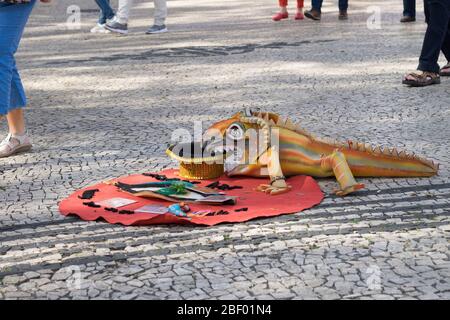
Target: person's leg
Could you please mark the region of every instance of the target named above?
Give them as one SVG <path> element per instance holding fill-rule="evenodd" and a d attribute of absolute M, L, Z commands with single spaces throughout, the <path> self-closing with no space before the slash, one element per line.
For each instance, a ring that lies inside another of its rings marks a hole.
<path fill-rule="evenodd" d="M 100 9 L 101 10 L 100 15 L 98 22 L 98 24 L 102 25 L 106 23 L 107 21 L 108 20 L 113 18 L 114 16 L 115 15 L 113 10 L 110 5 L 110 0 L 95 0 L 96 3 Z"/>
<path fill-rule="evenodd" d="M 12 77 L 10 95 L 10 104 L 9 111 L 7 115 L 8 124 L 9 128 L 9 132 L 13 135 L 24 135 L 26 132 L 25 127 L 25 123 L 24 114 L 22 109 L 26 104 L 27 102 L 24 89 L 14 60 L 13 62 Z"/>
<path fill-rule="evenodd" d="M 287 10 L 288 0 L 279 0 L 279 5 L 281 14 L 282 13 L 287 13 Z"/>
<path fill-rule="evenodd" d="M 165 26 L 165 22 L 167 15 L 167 5 L 166 0 L 154 0 L 155 13 L 154 14 L 154 25 L 149 28 L 146 33 L 147 34 L 154 34 L 163 33 L 168 31 L 167 27 Z"/>
<path fill-rule="evenodd" d="M 297 0 L 297 9 L 295 17 L 295 20 L 303 20 L 304 18 L 303 10 L 304 6 L 304 0 Z"/>
<path fill-rule="evenodd" d="M 450 0 L 425 0 L 425 4 L 428 17 L 427 19 L 428 25 L 425 35 L 419 62 L 418 70 L 431 72 L 434 73 L 439 73 L 439 69 L 438 60 L 440 52 L 447 34 L 450 17 L 448 7 L 448 3 Z"/>
<path fill-rule="evenodd" d="M 279 5 L 280 9 L 279 13 L 278 13 L 271 18 L 275 21 L 279 21 L 283 19 L 287 19 L 288 17 L 287 4 L 288 6 L 288 0 L 279 0 Z"/>
<path fill-rule="evenodd" d="M 165 25 L 165 21 L 167 17 L 167 1 L 165 0 L 154 0 L 155 11 L 154 16 L 154 24 L 157 26 L 161 26 Z"/>
<path fill-rule="evenodd" d="M 348 0 L 340 0 L 338 1 L 339 13 L 339 17 L 338 15 L 339 20 L 346 20 L 348 19 L 348 15 L 347 11 L 348 7 Z"/>
<path fill-rule="evenodd" d="M 313 9 L 319 12 L 320 13 L 321 11 L 323 0 L 313 0 L 311 1 L 312 5 L 312 9 Z"/>
<path fill-rule="evenodd" d="M 119 0 L 118 5 L 118 9 L 116 15 L 117 21 L 121 24 L 128 24 L 129 17 L 131 8 L 132 8 L 133 4 L 133 0 Z"/>
<path fill-rule="evenodd" d="M 347 11 L 348 7 L 348 0 L 339 0 L 338 3 L 339 11 L 343 12 Z"/>
<path fill-rule="evenodd" d="M 0 149 L 0 157 L 8 156 L 17 152 L 29 150 L 32 147 L 31 142 L 26 133 L 24 113 L 22 106 L 26 106 L 26 98 L 22 83 L 16 66 L 14 61 L 12 81 L 11 85 L 10 108 L 7 117 L 9 131 L 9 135 L 4 141 L 2 146 Z"/>
<path fill-rule="evenodd" d="M 21 136 L 25 135 L 26 131 L 25 128 L 25 124 L 24 113 L 22 108 L 16 108 L 18 109 L 11 110 L 7 115 L 7 119 L 9 128 L 9 132 L 14 136 Z"/>
<path fill-rule="evenodd" d="M 450 17 L 445 38 L 443 42 L 442 47 L 441 49 L 448 62 L 450 63 Z M 449 13 L 449 17 L 450 15 L 450 0 L 448 6 L 447 10 Z"/>
<path fill-rule="evenodd" d="M 408 17 L 415 18 L 416 16 L 416 1 L 414 0 L 403 0 L 403 7 L 404 5 L 403 15 L 404 17 Z"/>
<path fill-rule="evenodd" d="M 25 123 L 22 109 L 26 104 L 26 99 L 22 84 L 15 63 L 14 55 L 17 50 L 26 24 L 36 1 L 32 0 L 29 4 L 3 5 L 0 6 L 0 36 L 0 113 L 6 115 L 10 132 L 8 136 L 0 145 L 0 157 L 8 156 L 19 151 L 29 149 L 31 145 L 28 139 L 25 135 Z"/>
<path fill-rule="evenodd" d="M 310 10 L 308 10 L 304 12 L 304 14 L 307 18 L 318 21 L 319 20 L 321 19 L 321 14 L 322 0 L 313 0 L 311 1 L 312 9 Z"/>
<path fill-rule="evenodd" d="M 131 9 L 133 5 L 133 0 L 119 0 L 118 4 L 118 8 L 115 16 L 112 20 L 107 22 L 104 27 L 109 31 L 125 35 L 128 34 L 128 22 Z"/>
<path fill-rule="evenodd" d="M 9 52 L 4 52 L 3 49 L 4 42 L 3 39 L 0 39 L 0 117 L 6 116 L 9 111 L 10 105 L 11 89 L 12 77 L 13 73 L 12 71 L 13 59 L 13 55 Z M 0 34 L 4 31 L 1 24 L 0 26 Z M 1 11 L 0 7 L 0 19 L 2 18 Z"/>
<path fill-rule="evenodd" d="M 0 38 L 0 116 L 2 117 L 6 116 L 10 108 L 11 86 L 13 75 L 14 57 L 14 53 L 18 45 L 16 38 L 18 26 L 15 25 L 14 18 L 11 14 L 13 8 L 11 4 L 0 3 L 0 34 L 2 35 Z"/>

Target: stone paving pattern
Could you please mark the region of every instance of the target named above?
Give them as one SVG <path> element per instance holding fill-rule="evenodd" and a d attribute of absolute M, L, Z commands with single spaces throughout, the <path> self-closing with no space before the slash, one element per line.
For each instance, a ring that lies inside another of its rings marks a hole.
<path fill-rule="evenodd" d="M 138 2 L 133 12 L 130 35 L 123 37 L 87 33 L 97 18 L 93 1 L 78 1 L 83 10 L 81 30 L 66 30 L 64 13 L 70 1 L 59 1 L 51 6 L 40 5 L 34 12 L 17 57 L 29 97 L 28 124 L 35 143 L 34 152 L 0 160 L 0 258 L 0 299 L 182 299 L 449 299 L 450 163 L 450 80 L 444 79 L 442 85 L 421 89 L 405 88 L 400 83 L 402 73 L 415 68 L 425 28 L 422 13 L 415 24 L 400 25 L 401 1 L 351 1 L 350 21 L 338 23 L 335 3 L 328 0 L 322 22 L 287 20 L 276 24 L 269 19 L 275 8 L 274 0 L 244 1 L 182 0 L 170 1 L 169 33 L 149 37 L 143 33 L 151 21 L 152 5 L 144 1 Z M 350 138 L 403 148 L 425 155 L 441 163 L 440 175 L 429 179 L 363 179 L 368 189 L 354 196 L 341 199 L 330 194 L 336 186 L 335 180 L 320 180 L 321 187 L 328 195 L 322 205 L 298 214 L 208 228 L 173 226 L 125 227 L 61 217 L 56 204 L 75 190 L 108 178 L 134 173 L 154 171 L 175 166 L 163 153 L 175 128 L 192 128 L 194 121 L 203 121 L 205 125 L 229 115 L 243 107 L 257 107 L 297 119 L 312 132 L 342 139 Z M 367 6 L 382 7 L 382 29 L 367 29 Z M 6 133 L 4 121 L 0 128 Z"/>

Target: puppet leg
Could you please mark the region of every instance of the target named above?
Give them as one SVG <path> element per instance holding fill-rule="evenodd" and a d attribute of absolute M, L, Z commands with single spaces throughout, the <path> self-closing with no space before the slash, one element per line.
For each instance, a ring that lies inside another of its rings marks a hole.
<path fill-rule="evenodd" d="M 291 188 L 286 182 L 281 168 L 279 156 L 278 148 L 272 146 L 260 160 L 261 161 L 266 162 L 263 160 L 265 156 L 267 160 L 267 167 L 268 171 L 271 181 L 269 185 L 265 184 L 258 186 L 257 190 L 273 195 L 289 192 Z"/>
<path fill-rule="evenodd" d="M 355 179 L 347 162 L 346 158 L 344 154 L 338 150 L 335 150 L 332 154 L 321 159 L 321 167 L 325 170 L 332 170 L 340 186 L 340 190 L 337 190 L 336 193 L 339 196 L 344 196 L 348 194 L 358 190 L 364 188 L 364 184 L 357 183 Z"/>

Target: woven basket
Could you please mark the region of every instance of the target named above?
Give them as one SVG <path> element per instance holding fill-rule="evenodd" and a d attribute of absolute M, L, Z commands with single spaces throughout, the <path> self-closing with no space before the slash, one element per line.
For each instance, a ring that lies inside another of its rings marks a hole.
<path fill-rule="evenodd" d="M 224 172 L 224 164 L 213 164 L 199 163 L 201 164 L 194 163 L 190 163 L 180 162 L 179 171 L 179 175 L 184 178 L 191 179 L 201 180 L 206 179 L 212 179 L 220 177 Z"/>
<path fill-rule="evenodd" d="M 173 150 L 173 145 L 166 150 L 166 154 L 173 159 L 177 160 L 179 163 L 179 175 L 184 178 L 189 179 L 202 180 L 209 179 L 213 179 L 221 176 L 224 172 L 223 155 L 210 156 L 205 158 L 200 155 L 189 157 L 184 157 L 174 153 Z"/>

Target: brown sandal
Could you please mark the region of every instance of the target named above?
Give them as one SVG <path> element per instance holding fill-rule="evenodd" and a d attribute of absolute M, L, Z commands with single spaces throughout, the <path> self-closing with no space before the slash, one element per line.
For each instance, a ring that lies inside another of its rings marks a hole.
<path fill-rule="evenodd" d="M 436 73 L 425 71 L 421 72 L 423 73 L 417 73 L 413 72 L 406 75 L 402 82 L 403 84 L 408 85 L 414 87 L 422 87 L 436 84 L 440 84 L 440 75 Z M 406 78 L 409 76 L 414 78 L 414 80 L 410 80 Z"/>
<path fill-rule="evenodd" d="M 440 76 L 445 76 L 443 77 L 450 76 L 450 62 L 448 62 L 447 65 L 446 65 L 440 69 Z"/>

